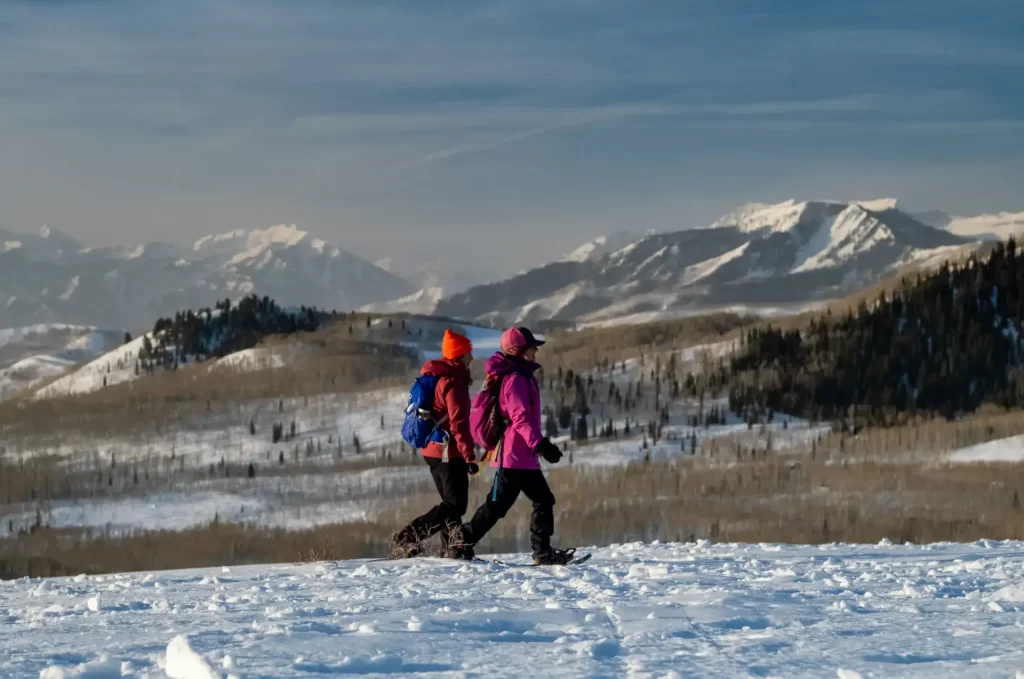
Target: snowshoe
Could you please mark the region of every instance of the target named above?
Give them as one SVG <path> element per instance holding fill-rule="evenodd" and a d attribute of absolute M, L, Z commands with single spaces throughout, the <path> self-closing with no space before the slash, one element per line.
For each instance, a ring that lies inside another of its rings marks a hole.
<path fill-rule="evenodd" d="M 565 565 L 571 563 L 575 557 L 575 548 L 563 550 L 551 548 L 548 551 L 540 553 L 534 555 L 534 565 Z"/>
<path fill-rule="evenodd" d="M 413 539 L 403 531 L 392 535 L 392 544 L 389 559 L 401 559 L 414 558 L 421 555 L 424 551 L 422 541 Z"/>
<path fill-rule="evenodd" d="M 443 558 L 460 560 L 471 561 L 476 560 L 474 547 L 472 545 L 454 544 L 448 546 L 443 549 L 440 555 Z"/>

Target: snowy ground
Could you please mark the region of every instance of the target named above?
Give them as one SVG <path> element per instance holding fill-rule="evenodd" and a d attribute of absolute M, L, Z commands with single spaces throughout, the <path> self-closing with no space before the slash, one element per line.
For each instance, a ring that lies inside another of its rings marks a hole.
<path fill-rule="evenodd" d="M 1024 435 L 1000 439 L 977 445 L 963 448 L 953 452 L 949 456 L 950 462 L 963 463 L 994 462 L 1013 463 L 1024 461 Z"/>
<path fill-rule="evenodd" d="M 1024 542 L 964 544 L 794 547 L 771 545 L 624 545 L 596 550 L 591 563 L 573 567 L 537 568 L 427 559 L 396 562 L 349 562 L 194 570 L 0 583 L 0 674 L 6 677 L 175 677 L 189 679 L 342 675 L 441 677 L 965 677 L 1013 677 L 1024 665 Z M 526 562 L 525 555 L 512 555 L 506 561 Z"/>

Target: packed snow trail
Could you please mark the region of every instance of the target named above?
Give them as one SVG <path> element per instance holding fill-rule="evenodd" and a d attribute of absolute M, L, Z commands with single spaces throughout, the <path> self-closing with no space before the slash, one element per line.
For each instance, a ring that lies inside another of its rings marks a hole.
<path fill-rule="evenodd" d="M 810 546 L 678 544 L 626 545 L 594 550 L 594 559 L 581 566 L 538 568 L 424 559 L 264 566 L 0 582 L 0 677 L 315 677 L 323 674 L 434 677 L 905 677 L 1011 677 L 1024 668 L 1024 542 L 985 542 L 920 546 Z"/>

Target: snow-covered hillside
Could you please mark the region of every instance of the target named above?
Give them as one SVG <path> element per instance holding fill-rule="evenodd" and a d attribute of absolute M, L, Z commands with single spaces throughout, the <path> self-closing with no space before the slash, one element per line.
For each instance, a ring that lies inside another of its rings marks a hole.
<path fill-rule="evenodd" d="M 643 237 L 642 235 L 634 232 L 617 232 L 601 236 L 577 248 L 563 257 L 562 261 L 582 262 L 596 260 L 609 253 L 614 252 Z"/>
<path fill-rule="evenodd" d="M 47 228 L 36 234 L 20 234 L 0 229 L 0 325 L 19 325 L 55 320 L 137 329 L 149 327 L 158 316 L 171 314 L 179 309 L 211 306 L 225 298 L 235 299 L 251 292 L 271 297 L 283 305 L 304 305 L 346 311 L 372 302 L 392 299 L 412 293 L 415 288 L 408 282 L 291 224 L 249 231 L 239 230 L 199 238 L 190 248 L 158 243 L 106 248 L 85 248 L 71 237 Z"/>
<path fill-rule="evenodd" d="M 123 332 L 101 330 L 95 327 L 60 324 L 41 324 L 18 328 L 0 329 L 0 400 L 28 391 L 37 385 L 62 374 L 109 351 L 123 340 Z"/>
<path fill-rule="evenodd" d="M 556 320 L 589 324 L 619 317 L 670 317 L 693 311 L 739 305 L 774 308 L 844 296 L 868 286 L 907 263 L 971 243 L 966 239 L 926 225 L 897 209 L 893 198 L 857 202 L 811 201 L 745 205 L 721 217 L 708 228 L 649 235 L 604 253 L 594 243 L 558 261 L 499 282 L 476 287 L 440 302 L 437 313 L 500 324 Z"/>
<path fill-rule="evenodd" d="M 95 333 L 75 341 L 80 344 L 93 336 L 92 352 L 83 354 L 78 360 L 66 360 L 61 357 L 72 357 L 71 353 L 59 354 L 54 357 L 36 356 L 26 360 L 26 364 L 11 366 L 10 371 L 25 371 L 31 365 L 41 372 L 50 367 L 46 377 L 59 377 L 35 392 L 35 398 L 49 398 L 95 392 L 105 387 L 118 385 L 151 376 L 145 371 L 137 369 L 137 362 L 147 336 L 153 342 L 152 332 L 142 335 L 109 351 L 102 351 L 107 346 L 95 341 Z M 283 345 L 259 346 L 237 352 L 209 362 L 209 369 L 251 372 L 268 369 L 279 369 L 311 358 L 301 343 Z M 486 356 L 500 348 L 500 331 L 471 325 L 457 326 L 472 339 L 477 356 Z M 432 343 L 428 346 L 421 340 L 403 343 L 426 359 L 440 357 L 439 347 Z M 419 318 L 414 321 L 419 327 L 436 326 L 442 332 L 450 323 L 428 318 Z M 4 380 L 7 370 L 0 370 L 0 397 L 3 393 Z M 30 388 L 36 382 L 20 385 L 19 391 Z M 184 363 L 193 363 L 193 357 L 185 357 Z M 0 343 L 5 337 L 0 330 Z"/>
<path fill-rule="evenodd" d="M 368 313 L 389 314 L 399 313 L 418 314 L 430 314 L 437 306 L 444 297 L 445 293 L 444 288 L 436 287 L 434 288 L 423 288 L 411 294 L 394 300 L 364 305 L 360 310 Z"/>
<path fill-rule="evenodd" d="M 39 398 L 47 398 L 92 392 L 107 386 L 112 386 L 136 379 L 140 374 L 136 369 L 136 362 L 140 351 L 146 338 L 153 336 L 146 333 L 98 357 L 66 375 L 52 382 L 38 391 L 35 396 Z"/>
<path fill-rule="evenodd" d="M 1024 671 L 1020 626 L 1024 617 L 1024 542 L 895 546 L 886 541 L 872 546 L 829 545 L 805 547 L 763 544 L 627 544 L 594 550 L 594 558 L 584 565 L 549 568 L 429 559 L 292 564 L 0 582 L 0 673 L 13 679 L 156 677 L 178 678 L 353 676 L 506 677 L 868 677 L 1014 677 Z M 526 555 L 500 555 L 507 564 L 526 564 Z"/>

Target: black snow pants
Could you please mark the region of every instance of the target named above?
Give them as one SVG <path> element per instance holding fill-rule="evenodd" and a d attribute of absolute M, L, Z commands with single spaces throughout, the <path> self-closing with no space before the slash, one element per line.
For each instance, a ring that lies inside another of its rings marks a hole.
<path fill-rule="evenodd" d="M 402 532 L 403 537 L 408 537 L 417 541 L 422 541 L 442 531 L 442 548 L 447 549 L 451 532 L 459 530 L 463 515 L 467 512 L 469 481 L 467 463 L 461 459 L 452 459 L 448 462 L 444 462 L 439 458 L 424 458 L 430 467 L 430 471 L 441 499 L 440 503 L 421 516 L 412 521 Z"/>
<path fill-rule="evenodd" d="M 521 492 L 533 503 L 531 522 L 531 546 L 535 555 L 547 553 L 550 549 L 551 538 L 554 532 L 554 507 L 555 499 L 541 470 L 537 469 L 501 469 L 497 471 L 492 488 L 485 502 L 475 513 L 470 522 L 463 526 L 464 539 L 473 546 L 480 541 L 513 506 Z"/>

